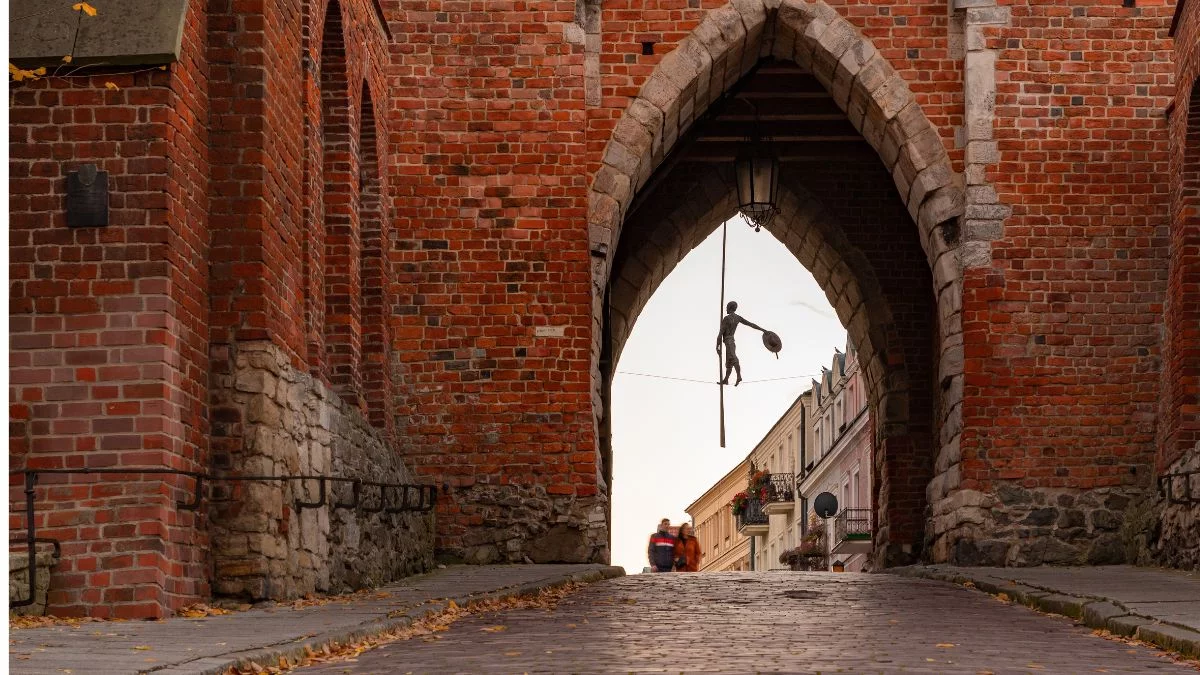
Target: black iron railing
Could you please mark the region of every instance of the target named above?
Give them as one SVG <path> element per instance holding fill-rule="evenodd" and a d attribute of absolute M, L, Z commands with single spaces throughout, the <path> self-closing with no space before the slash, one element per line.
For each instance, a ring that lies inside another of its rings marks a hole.
<path fill-rule="evenodd" d="M 765 525 L 769 523 L 768 516 L 762 512 L 762 502 L 758 499 L 753 498 L 748 500 L 745 507 L 737 516 L 737 525 L 739 529 L 749 525 Z"/>
<path fill-rule="evenodd" d="M 313 481 L 317 482 L 317 497 L 314 502 L 297 498 L 294 504 L 295 509 L 330 507 L 334 509 L 352 509 L 367 513 L 429 512 L 437 504 L 437 486 L 373 481 L 351 478 L 317 475 L 269 476 L 222 476 L 190 471 L 159 468 L 75 468 L 70 469 L 27 469 L 10 471 L 10 476 L 23 475 L 25 502 L 25 537 L 10 539 L 10 546 L 15 544 L 27 547 L 30 597 L 24 600 L 10 602 L 10 608 L 34 604 L 36 596 L 36 547 L 39 542 L 53 544 L 57 558 L 61 553 L 60 542 L 56 539 L 36 536 L 35 504 L 38 475 L 70 474 L 182 476 L 193 480 L 192 500 L 175 502 L 179 510 L 197 510 L 202 502 L 205 482 L 284 482 L 299 481 L 302 486 Z M 329 499 L 330 484 L 349 484 L 348 499 Z M 378 499 L 371 498 L 377 490 Z M 443 491 L 448 491 L 448 485 L 443 485 Z"/>
<path fill-rule="evenodd" d="M 794 500 L 795 494 L 795 485 L 794 476 L 790 474 L 770 474 L 768 477 L 766 502 L 770 503 L 779 502 L 790 502 Z"/>
<path fill-rule="evenodd" d="M 843 509 L 835 518 L 835 541 L 839 543 L 845 541 L 869 541 L 871 537 L 871 523 L 870 519 L 871 509 Z"/>

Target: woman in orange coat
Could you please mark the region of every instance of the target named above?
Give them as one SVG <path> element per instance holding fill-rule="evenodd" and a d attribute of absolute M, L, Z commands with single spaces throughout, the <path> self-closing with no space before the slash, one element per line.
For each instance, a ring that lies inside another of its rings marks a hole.
<path fill-rule="evenodd" d="M 692 526 L 688 523 L 684 523 L 679 526 L 678 535 L 674 549 L 674 554 L 676 563 L 675 570 L 681 572 L 698 572 L 702 555 L 699 542 L 692 532 Z"/>

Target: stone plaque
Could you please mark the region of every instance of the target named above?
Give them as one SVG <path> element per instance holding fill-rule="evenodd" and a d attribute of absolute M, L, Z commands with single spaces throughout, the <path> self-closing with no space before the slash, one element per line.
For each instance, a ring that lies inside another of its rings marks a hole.
<path fill-rule="evenodd" d="M 540 337 L 565 337 L 565 326 L 537 326 L 535 329 L 535 336 Z"/>
<path fill-rule="evenodd" d="M 9 59 L 21 66 L 60 65 L 64 56 L 75 52 L 70 68 L 91 64 L 120 65 L 154 65 L 175 62 L 179 56 L 188 0 L 94 0 L 91 4 L 97 8 L 96 16 L 80 16 L 70 1 L 12 0 L 10 4 L 9 45 Z"/>
<path fill-rule="evenodd" d="M 108 225 L 108 174 L 104 171 L 98 171 L 94 164 L 85 164 L 76 171 L 67 174 L 67 210 L 66 219 L 68 227 L 102 227 Z"/>

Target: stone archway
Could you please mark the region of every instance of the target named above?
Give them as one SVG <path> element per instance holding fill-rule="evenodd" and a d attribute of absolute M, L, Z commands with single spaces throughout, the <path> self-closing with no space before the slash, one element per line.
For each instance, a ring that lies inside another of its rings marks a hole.
<path fill-rule="evenodd" d="M 979 525 L 979 496 L 961 491 L 959 475 L 963 357 L 961 317 L 962 277 L 956 243 L 965 202 L 961 178 L 955 173 L 938 132 L 928 120 L 903 79 L 858 31 L 824 2 L 749 0 L 714 9 L 656 68 L 615 127 L 589 193 L 589 236 L 593 259 L 593 378 L 598 402 L 606 401 L 606 376 L 614 360 L 613 345 L 601 343 L 611 329 L 628 331 L 635 316 L 617 318 L 626 325 L 607 327 L 608 308 L 630 291 L 613 286 L 613 268 L 630 204 L 693 125 L 764 57 L 792 62 L 807 70 L 826 88 L 855 129 L 874 150 L 888 174 L 913 223 L 932 276 L 936 304 L 938 409 L 934 412 L 937 448 L 933 480 L 928 482 L 926 519 L 933 522 L 923 538 L 936 540 L 958 528 Z M 860 336 L 870 334 L 866 318 L 839 308 L 839 317 Z M 888 560 L 899 560 L 922 542 L 906 542 L 904 554 L 884 554 Z M 608 423 L 601 403 L 597 405 L 597 427 L 603 431 Z M 826 292 L 862 294 L 862 288 L 848 291 L 844 280 L 839 287 Z M 897 430 L 884 426 L 879 431 L 884 441 Z M 834 259 L 820 261 L 830 271 L 840 268 Z M 636 289 L 643 304 L 653 288 Z M 887 375 L 867 372 L 881 382 Z M 934 557 L 944 557 L 946 543 Z M 895 402 L 883 408 L 894 414 Z"/>

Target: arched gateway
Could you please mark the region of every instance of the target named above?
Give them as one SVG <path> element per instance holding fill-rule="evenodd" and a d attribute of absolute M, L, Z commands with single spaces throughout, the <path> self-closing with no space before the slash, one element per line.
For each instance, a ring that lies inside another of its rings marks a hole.
<path fill-rule="evenodd" d="M 875 47 L 833 9 L 821 2 L 736 2 L 712 11 L 657 67 L 615 127 L 589 194 L 589 228 L 592 252 L 609 252 L 594 265 L 594 310 L 603 329 L 596 335 L 594 379 L 605 384 L 642 306 L 675 264 L 717 226 L 737 212 L 729 157 L 683 164 L 687 145 L 719 143 L 720 134 L 750 136 L 750 126 L 765 118 L 776 122 L 775 135 L 799 139 L 796 147 L 815 151 L 832 146 L 819 170 L 782 150 L 784 194 L 780 215 L 769 228 L 817 278 L 862 356 L 876 418 L 879 527 L 877 555 L 883 564 L 913 558 L 929 535 L 936 538 L 957 527 L 957 507 L 946 502 L 951 493 L 961 499 L 958 453 L 962 389 L 961 266 L 956 248 L 964 205 L 963 182 L 953 169 L 939 132 L 929 121 L 907 85 Z M 844 205 L 827 207 L 821 199 L 837 201 L 852 196 L 881 204 L 871 216 L 923 256 L 924 271 L 906 264 L 908 276 L 884 279 L 903 286 L 908 298 L 882 291 L 877 266 L 897 267 L 897 249 L 875 251 L 843 221 L 864 221 Z M 931 532 L 925 528 L 927 487 L 934 511 L 946 515 Z M 864 163 L 863 140 L 876 155 Z M 831 166 L 846 173 L 829 183 Z M 602 437 L 602 453 L 612 452 Z"/>

